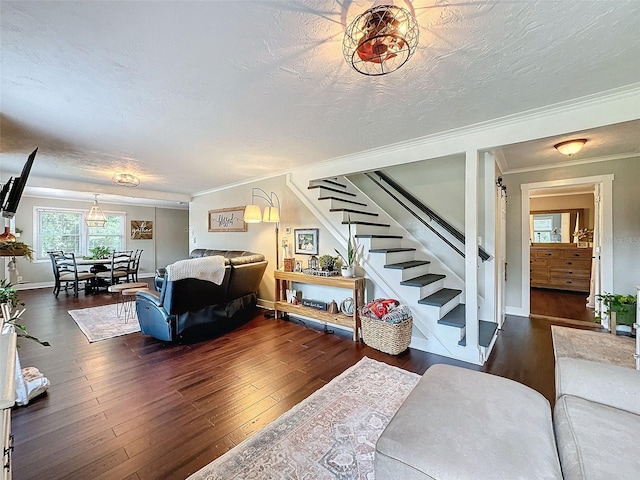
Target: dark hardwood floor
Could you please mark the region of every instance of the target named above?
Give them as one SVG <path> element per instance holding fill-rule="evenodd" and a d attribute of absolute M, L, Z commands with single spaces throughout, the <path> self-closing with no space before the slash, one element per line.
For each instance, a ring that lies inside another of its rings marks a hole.
<path fill-rule="evenodd" d="M 422 374 L 433 363 L 451 363 L 482 370 L 519 381 L 539 391 L 552 402 L 554 394 L 554 365 L 550 329 L 551 321 L 511 317 L 506 320 L 489 362 L 482 368 L 412 349 L 398 356 L 390 356 L 351 341 L 348 333 L 324 334 L 319 327 L 305 326 L 294 321 L 265 319 L 260 311 L 243 326 L 229 333 L 197 343 L 179 345 L 167 344 L 138 333 L 90 344 L 67 313 L 71 309 L 96 306 L 115 301 L 106 294 L 74 298 L 63 293 L 56 300 L 48 289 L 19 292 L 28 307 L 23 318 L 31 333 L 50 342 L 52 347 L 44 347 L 23 339 L 19 350 L 22 366 L 36 366 L 50 379 L 51 386 L 47 394 L 25 407 L 13 408 L 14 479 L 184 479 L 266 425 L 365 356 Z"/>
<path fill-rule="evenodd" d="M 594 323 L 595 311 L 586 307 L 588 294 L 583 292 L 575 292 L 537 288 L 530 288 L 530 308 L 531 314 L 582 321 L 590 323 Z"/>

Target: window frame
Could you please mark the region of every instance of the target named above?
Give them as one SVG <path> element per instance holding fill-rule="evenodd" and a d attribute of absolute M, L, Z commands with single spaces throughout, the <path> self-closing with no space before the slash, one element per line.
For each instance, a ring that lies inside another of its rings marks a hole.
<path fill-rule="evenodd" d="M 49 261 L 49 257 L 40 256 L 41 246 L 41 212 L 66 213 L 77 214 L 80 218 L 80 223 L 79 242 L 80 252 L 72 252 L 76 254 L 84 256 L 88 254 L 91 227 L 86 227 L 85 218 L 89 211 L 76 208 L 33 206 L 33 230 L 34 262 L 42 262 Z M 126 237 L 126 226 L 127 214 L 123 211 L 119 211 L 103 210 L 105 216 L 117 216 L 122 218 L 121 226 L 119 235 L 109 235 L 110 237 L 120 237 L 120 250 L 126 249 L 127 238 Z"/>

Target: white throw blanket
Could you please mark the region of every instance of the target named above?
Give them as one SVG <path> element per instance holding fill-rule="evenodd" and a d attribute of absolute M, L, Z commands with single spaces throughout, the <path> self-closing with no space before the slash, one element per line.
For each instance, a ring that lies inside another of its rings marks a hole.
<path fill-rule="evenodd" d="M 207 256 L 205 257 L 181 260 L 167 266 L 167 281 L 174 281 L 186 278 L 194 278 L 209 281 L 219 285 L 222 283 L 225 273 L 225 256 Z"/>

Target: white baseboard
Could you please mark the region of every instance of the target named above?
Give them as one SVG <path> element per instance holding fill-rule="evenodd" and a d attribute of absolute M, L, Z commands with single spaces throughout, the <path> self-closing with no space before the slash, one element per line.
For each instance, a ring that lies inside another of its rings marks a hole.
<path fill-rule="evenodd" d="M 423 351 L 428 352 L 428 340 L 423 338 L 412 336 L 409 348 L 412 348 Z"/>
<path fill-rule="evenodd" d="M 518 316 L 523 317 L 529 317 L 529 314 L 523 308 L 519 307 L 511 307 L 507 306 L 505 309 L 505 313 L 508 315 Z"/>

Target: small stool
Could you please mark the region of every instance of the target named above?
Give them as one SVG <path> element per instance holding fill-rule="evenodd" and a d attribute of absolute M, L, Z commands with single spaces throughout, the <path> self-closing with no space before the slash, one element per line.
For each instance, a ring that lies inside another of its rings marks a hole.
<path fill-rule="evenodd" d="M 107 291 L 110 293 L 117 293 L 116 302 L 116 311 L 118 318 L 124 314 L 124 309 L 125 305 L 124 300 L 122 293 L 123 290 L 135 288 L 148 288 L 147 283 L 137 282 L 128 282 L 124 283 L 121 283 L 109 286 Z"/>
<path fill-rule="evenodd" d="M 121 290 L 122 299 L 123 302 L 124 320 L 127 324 L 130 318 L 135 318 L 136 314 L 135 305 L 135 299 L 137 292 L 144 291 L 149 291 L 149 289 L 146 285 L 145 287 L 137 287 L 125 289 Z"/>

